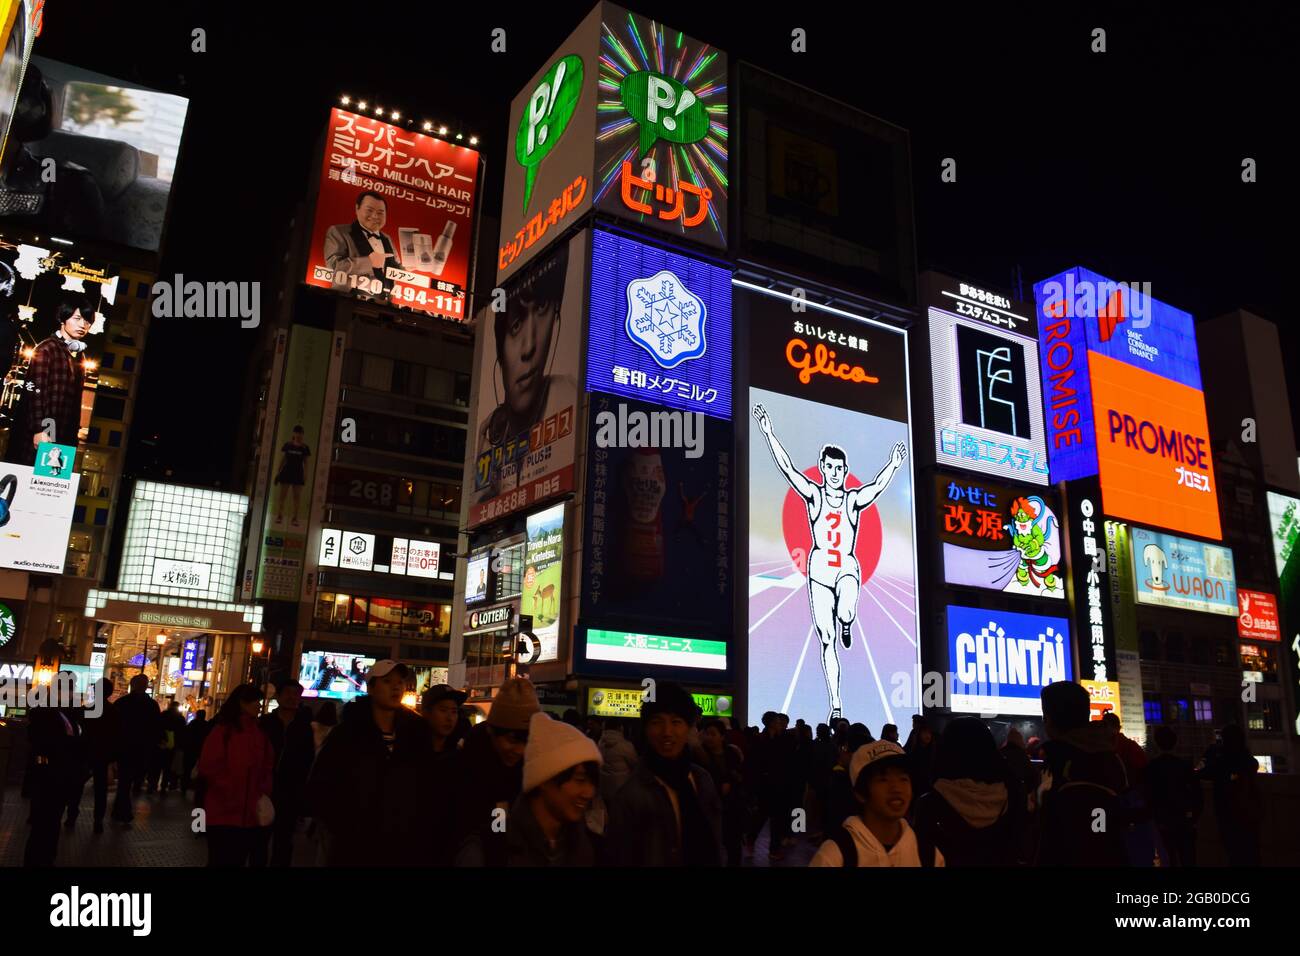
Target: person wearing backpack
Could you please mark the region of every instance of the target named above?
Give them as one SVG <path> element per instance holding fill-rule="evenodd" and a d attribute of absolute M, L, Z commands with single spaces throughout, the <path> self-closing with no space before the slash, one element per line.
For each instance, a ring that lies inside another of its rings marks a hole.
<path fill-rule="evenodd" d="M 1045 762 L 1040 789 L 1040 836 L 1036 865 L 1107 866 L 1126 866 L 1130 863 L 1125 841 L 1129 817 L 1119 797 L 1129 788 L 1124 766 L 1114 747 L 1114 736 L 1102 722 L 1090 722 L 1090 695 L 1079 683 L 1061 680 L 1043 688 L 1040 695 L 1047 741 L 1042 745 Z"/>
<path fill-rule="evenodd" d="M 1263 796 L 1258 781 L 1258 762 L 1248 751 L 1244 733 L 1239 726 L 1229 725 L 1222 729 L 1222 745 L 1207 753 L 1206 763 L 1200 773 L 1200 779 L 1212 781 L 1214 811 L 1229 866 L 1260 866 L 1260 824 L 1264 810 Z"/>
<path fill-rule="evenodd" d="M 993 735 L 982 721 L 971 715 L 950 720 L 940 736 L 935 757 L 935 775 L 932 791 L 917 797 L 913 818 L 922 860 L 928 848 L 938 847 L 949 866 L 1019 866 L 1027 820 L 1027 807 L 1022 782 L 1000 756 Z"/>
<path fill-rule="evenodd" d="M 849 769 L 850 780 L 859 809 L 858 815 L 845 819 L 842 830 L 823 843 L 809 863 L 810 867 L 898 867 L 945 866 L 942 852 L 936 846 L 923 856 L 915 833 L 905 819 L 911 803 L 912 791 L 908 755 L 899 745 L 890 741 L 880 740 L 859 747 L 853 754 Z"/>

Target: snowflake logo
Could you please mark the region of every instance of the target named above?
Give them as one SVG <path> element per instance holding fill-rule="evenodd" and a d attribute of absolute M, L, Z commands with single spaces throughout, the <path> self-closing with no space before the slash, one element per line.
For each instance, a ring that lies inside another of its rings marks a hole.
<path fill-rule="evenodd" d="M 704 302 L 692 293 L 676 275 L 665 269 L 651 277 L 630 282 L 626 291 L 628 308 L 625 327 L 629 338 L 647 351 L 662 368 L 671 369 L 688 360 L 700 357 L 706 350 L 705 324 L 707 311 Z"/>

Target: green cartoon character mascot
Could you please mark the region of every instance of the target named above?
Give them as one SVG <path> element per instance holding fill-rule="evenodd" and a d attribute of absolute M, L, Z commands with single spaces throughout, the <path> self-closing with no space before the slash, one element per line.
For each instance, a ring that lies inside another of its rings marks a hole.
<path fill-rule="evenodd" d="M 1059 562 L 1059 537 L 1054 515 L 1040 496 L 1015 498 L 1011 506 L 1013 523 L 1010 527 L 1012 546 L 1020 555 L 1020 561 L 1016 574 L 1016 581 L 1022 587 L 1033 587 L 1044 593 L 1054 593 L 1060 585 L 1056 573 Z"/>

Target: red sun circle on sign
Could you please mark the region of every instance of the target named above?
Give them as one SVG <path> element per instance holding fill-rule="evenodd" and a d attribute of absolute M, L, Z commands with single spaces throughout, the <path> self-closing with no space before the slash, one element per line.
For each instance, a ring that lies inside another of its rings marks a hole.
<path fill-rule="evenodd" d="M 808 558 L 812 545 L 812 540 L 807 507 L 802 497 L 791 488 L 786 494 L 782 507 L 782 529 L 788 553 L 795 568 L 806 577 Z M 874 504 L 860 514 L 858 533 L 854 553 L 860 565 L 863 583 L 871 579 L 879 562 L 882 546 L 882 526 L 878 511 Z M 814 465 L 804 470 L 802 474 L 819 484 L 823 481 L 818 467 Z M 863 482 L 851 473 L 847 477 L 845 487 L 849 490 L 863 486 Z"/>

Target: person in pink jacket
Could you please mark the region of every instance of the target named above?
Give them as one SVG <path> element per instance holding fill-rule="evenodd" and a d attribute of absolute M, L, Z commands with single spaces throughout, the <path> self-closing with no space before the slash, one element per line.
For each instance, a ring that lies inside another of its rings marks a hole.
<path fill-rule="evenodd" d="M 206 739 L 196 770 L 206 785 L 203 810 L 209 849 L 209 866 L 265 866 L 273 812 L 271 798 L 274 764 L 274 751 L 270 740 L 256 723 L 262 695 L 253 684 L 242 684 L 235 688 L 222 706 Z"/>

